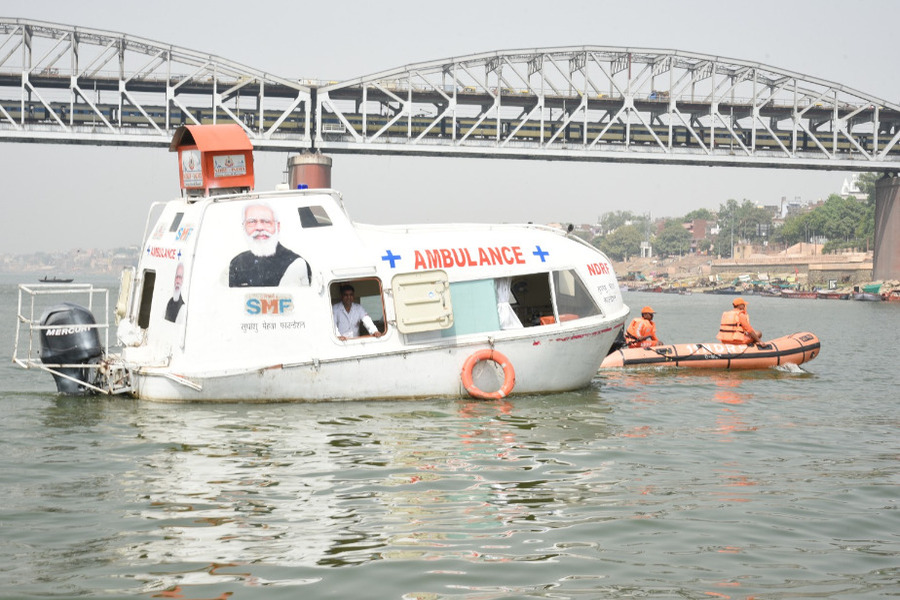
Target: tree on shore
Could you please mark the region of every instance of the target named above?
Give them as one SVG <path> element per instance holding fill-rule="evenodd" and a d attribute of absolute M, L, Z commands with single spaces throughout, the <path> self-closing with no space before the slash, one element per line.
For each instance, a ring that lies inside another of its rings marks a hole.
<path fill-rule="evenodd" d="M 721 205 L 717 215 L 717 224 L 719 228 L 719 233 L 714 243 L 717 253 L 724 257 L 731 257 L 734 245 L 746 243 L 757 243 L 768 239 L 772 230 L 772 214 L 765 209 L 758 206 L 746 198 L 740 203 L 733 199 L 729 199 Z"/>
<path fill-rule="evenodd" d="M 649 225 L 649 219 L 647 215 L 637 215 L 629 211 L 615 211 L 605 213 L 601 216 L 599 221 L 600 227 L 600 236 L 608 235 L 624 225 L 633 224 L 644 229 Z"/>
<path fill-rule="evenodd" d="M 655 238 L 653 246 L 657 255 L 662 256 L 674 255 L 683 256 L 690 253 L 691 249 L 692 234 L 684 227 L 681 220 L 677 219 L 667 220 L 662 230 Z"/>
<path fill-rule="evenodd" d="M 875 189 L 877 180 L 882 176 L 878 173 L 870 172 L 860 174 L 857 183 L 861 191 L 865 192 L 867 196 L 865 203 L 865 213 L 862 220 L 857 226 L 855 236 L 859 243 L 859 248 L 867 251 L 874 247 L 875 229 L 875 216 L 876 202 Z"/>
<path fill-rule="evenodd" d="M 640 255 L 640 246 L 645 237 L 644 228 L 635 224 L 621 225 L 611 233 L 601 238 L 597 238 L 593 243 L 613 260 L 617 261 L 621 261 L 625 260 L 629 257 Z"/>
<path fill-rule="evenodd" d="M 715 213 L 705 208 L 700 208 L 689 212 L 680 220 L 686 224 L 696 220 L 704 220 L 708 222 L 713 222 L 717 219 Z"/>
<path fill-rule="evenodd" d="M 827 240 L 822 251 L 827 253 L 849 248 L 864 250 L 872 246 L 874 239 L 874 202 L 856 200 L 851 197 L 845 198 L 837 194 L 831 194 L 823 204 L 809 211 L 792 216 L 786 219 L 783 225 L 776 233 L 777 239 L 787 245 L 803 242 L 810 242 L 814 239 L 823 238 Z"/>
<path fill-rule="evenodd" d="M 681 224 L 703 219 L 718 226 L 718 234 L 711 239 L 700 240 L 696 248 L 700 251 L 711 250 L 722 257 L 730 258 L 735 245 L 771 241 L 791 245 L 819 238 L 827 239 L 822 252 L 835 252 L 847 248 L 866 250 L 873 248 L 875 227 L 875 187 L 881 173 L 861 173 L 857 181 L 860 190 L 867 195 L 865 201 L 833 193 L 821 206 L 789 216 L 779 228 L 774 228 L 772 211 L 758 206 L 747 198 L 741 201 L 730 199 L 721 204 L 717 213 L 704 208 L 696 209 L 681 217 L 668 219 L 657 235 L 651 235 L 649 215 L 636 215 L 628 210 L 605 213 L 600 219 L 600 235 L 591 242 L 617 262 L 640 254 L 640 242 L 647 241 L 652 244 L 655 256 L 688 254 L 691 250 L 691 234 Z"/>

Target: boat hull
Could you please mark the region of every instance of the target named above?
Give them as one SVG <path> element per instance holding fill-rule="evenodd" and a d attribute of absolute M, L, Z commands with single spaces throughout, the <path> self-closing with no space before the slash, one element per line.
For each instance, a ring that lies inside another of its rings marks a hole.
<path fill-rule="evenodd" d="M 817 298 L 819 299 L 842 300 L 846 300 L 850 298 L 850 292 L 823 291 L 819 291 L 817 294 Z"/>
<path fill-rule="evenodd" d="M 785 289 L 781 291 L 780 297 L 784 298 L 797 299 L 815 299 L 819 296 L 816 291 L 798 291 Z"/>
<path fill-rule="evenodd" d="M 874 293 L 863 292 L 861 293 L 856 293 L 853 295 L 853 299 L 858 301 L 881 302 L 883 299 L 880 294 Z"/>
<path fill-rule="evenodd" d="M 416 349 L 407 347 L 398 351 L 290 363 L 226 372 L 185 372 L 171 367 L 138 369 L 132 373 L 133 396 L 143 399 L 165 402 L 239 401 L 244 402 L 311 402 L 353 400 L 410 399 L 438 397 L 468 397 L 461 375 L 465 360 L 477 351 L 490 347 L 484 338 L 469 343 Z M 566 327 L 562 324 L 545 327 L 545 331 L 511 339 L 494 339 L 494 349 L 507 357 L 515 370 L 514 395 L 568 391 L 589 385 L 605 352 L 611 345 L 622 326 L 622 318 L 615 323 L 605 322 L 588 326 Z"/>
<path fill-rule="evenodd" d="M 762 369 L 787 364 L 802 364 L 811 360 L 818 356 L 820 349 L 820 340 L 811 332 L 800 332 L 768 341 L 764 346 L 754 346 L 723 344 L 719 342 L 679 344 L 649 348 L 627 348 L 618 350 L 608 355 L 601 364 L 601 368 L 653 366 L 719 369 Z"/>

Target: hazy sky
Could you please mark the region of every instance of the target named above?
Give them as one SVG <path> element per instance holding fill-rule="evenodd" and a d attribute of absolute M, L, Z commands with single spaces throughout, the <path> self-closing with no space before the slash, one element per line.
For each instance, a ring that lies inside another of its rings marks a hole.
<path fill-rule="evenodd" d="M 14 2 L 3 0 L 0 14 L 126 33 L 219 56 L 289 78 L 343 80 L 419 62 L 494 50 L 590 45 L 675 49 L 763 63 L 832 81 L 893 102 L 900 101 L 895 41 L 900 5 L 896 0 L 816 1 L 792 0 L 741 2 L 694 0 L 492 2 L 461 0 L 447 3 L 412 1 L 253 2 L 156 0 L 138 3 L 80 0 Z M 729 198 L 776 205 L 782 197 L 816 200 L 840 191 L 846 172 L 607 164 L 601 163 L 395 157 L 334 156 L 332 184 L 343 193 L 351 218 L 367 223 L 469 221 L 595 222 L 604 211 L 627 210 L 659 216 L 677 216 L 699 207 L 715 209 Z M 12 143 L 1 142 L 0 157 L 6 235 L 0 237 L 0 253 L 25 253 L 85 247 L 111 247 L 140 243 L 149 203 L 179 196 L 176 157 L 167 150 Z M 256 154 L 257 188 L 270 189 L 281 180 L 287 154 L 260 152 Z"/>

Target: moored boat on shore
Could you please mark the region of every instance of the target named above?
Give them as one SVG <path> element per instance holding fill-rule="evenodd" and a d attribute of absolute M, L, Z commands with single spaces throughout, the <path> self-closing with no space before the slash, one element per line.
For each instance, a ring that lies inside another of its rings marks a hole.
<path fill-rule="evenodd" d="M 801 299 L 816 299 L 818 296 L 817 292 L 813 290 L 799 290 L 783 289 L 781 292 L 780 297 L 784 298 Z"/>
<path fill-rule="evenodd" d="M 669 294 L 689 295 L 693 294 L 691 290 L 685 287 L 680 287 L 670 286 L 672 287 L 663 288 L 662 292 Z"/>
<path fill-rule="evenodd" d="M 704 293 L 710 294 L 733 295 L 740 293 L 736 286 L 730 285 L 732 286 L 727 286 L 704 290 Z"/>
<path fill-rule="evenodd" d="M 818 299 L 841 300 L 846 300 L 850 298 L 850 292 L 846 291 L 832 290 L 819 290 L 816 292 L 816 296 Z"/>

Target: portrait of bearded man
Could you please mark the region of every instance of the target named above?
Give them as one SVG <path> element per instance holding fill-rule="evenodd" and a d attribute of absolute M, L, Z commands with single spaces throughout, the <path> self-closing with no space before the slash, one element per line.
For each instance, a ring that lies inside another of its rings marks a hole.
<path fill-rule="evenodd" d="M 173 294 L 166 306 L 164 318 L 168 321 L 175 323 L 181 315 L 185 302 L 181 294 L 184 276 L 184 264 L 179 262 L 176 267 L 175 276 L 173 286 Z"/>
<path fill-rule="evenodd" d="M 310 281 L 310 268 L 306 261 L 296 253 L 279 243 L 280 222 L 273 208 L 265 203 L 253 203 L 246 206 L 243 212 L 243 227 L 249 249 L 237 255 L 231 260 L 229 268 L 229 287 L 272 287 L 281 285 L 308 286 Z"/>

